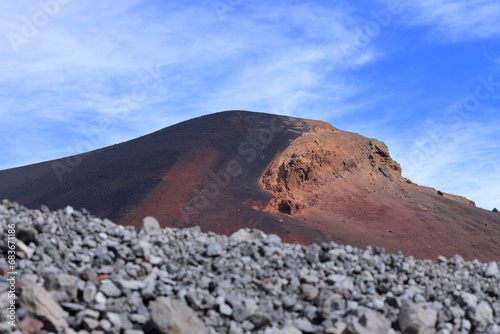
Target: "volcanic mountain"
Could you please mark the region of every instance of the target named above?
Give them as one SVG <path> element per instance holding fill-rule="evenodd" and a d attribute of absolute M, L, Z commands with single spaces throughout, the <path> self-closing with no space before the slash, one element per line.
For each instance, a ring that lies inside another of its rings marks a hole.
<path fill-rule="evenodd" d="M 385 143 L 340 130 L 325 122 L 243 111 L 226 111 L 189 120 L 136 139 L 76 156 L 0 171 L 0 198 L 8 198 L 31 208 L 47 205 L 53 210 L 70 206 L 87 209 L 93 213 L 121 224 L 140 226 L 143 216 L 155 216 L 163 226 L 184 227 L 198 225 L 205 231 L 229 234 L 243 227 L 255 228 L 280 235 L 284 241 L 304 244 L 331 240 L 359 247 L 379 246 L 419 258 L 434 258 L 439 255 L 450 256 L 458 254 L 467 259 L 477 259 L 481 261 L 500 260 L 500 214 L 475 207 L 472 201 L 415 184 L 401 176 L 401 166 L 391 158 Z"/>

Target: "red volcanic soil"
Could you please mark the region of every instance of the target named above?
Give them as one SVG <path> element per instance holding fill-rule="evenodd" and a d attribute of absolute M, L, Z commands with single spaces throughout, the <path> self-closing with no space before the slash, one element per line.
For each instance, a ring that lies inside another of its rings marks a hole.
<path fill-rule="evenodd" d="M 264 211 L 287 214 L 306 222 L 330 235 L 336 240 L 360 247 L 371 245 L 381 245 L 390 251 L 401 251 L 406 255 L 433 258 L 439 255 L 451 256 L 457 253 L 468 259 L 495 260 L 500 259 L 500 248 L 498 244 L 500 233 L 500 217 L 496 213 L 474 207 L 474 202 L 462 197 L 439 192 L 431 188 L 419 186 L 401 176 L 401 166 L 390 157 L 387 146 L 382 142 L 339 130 L 326 123 L 321 122 L 297 120 L 315 126 L 313 130 L 305 133 L 291 143 L 289 147 L 276 157 L 266 170 L 262 179 L 263 187 L 275 195 Z"/>
<path fill-rule="evenodd" d="M 334 241 L 360 247 L 379 246 L 419 258 L 434 258 L 439 255 L 451 256 L 458 253 L 465 258 L 486 261 L 500 260 L 500 214 L 474 207 L 473 202 L 462 197 L 438 192 L 434 189 L 417 185 L 402 177 L 400 165 L 390 157 L 387 147 L 382 142 L 339 130 L 324 122 L 242 111 L 228 111 L 192 119 L 139 138 L 78 156 L 0 171 L 0 198 L 7 198 L 33 208 L 44 204 L 55 210 L 70 205 L 76 208 L 86 208 L 98 216 L 138 227 L 145 215 L 155 216 L 164 226 L 183 227 L 199 225 L 203 230 L 229 234 L 243 227 L 258 228 L 268 233 L 276 233 L 288 242 L 304 243 Z"/>

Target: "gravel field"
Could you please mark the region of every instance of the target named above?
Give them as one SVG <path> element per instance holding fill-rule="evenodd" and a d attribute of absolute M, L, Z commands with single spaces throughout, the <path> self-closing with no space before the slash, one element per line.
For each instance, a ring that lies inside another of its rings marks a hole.
<path fill-rule="evenodd" d="M 398 253 L 390 254 L 378 247 L 362 249 L 330 243 L 304 246 L 283 243 L 279 237 L 256 230 L 242 229 L 229 237 L 203 232 L 197 227 L 185 229 L 160 228 L 155 218 L 146 217 L 141 231 L 94 217 L 87 210 L 77 211 L 70 207 L 54 212 L 43 206 L 36 211 L 5 200 L 0 205 L 0 248 L 4 256 L 0 260 L 0 333 L 123 333 L 130 334 L 153 333 L 232 333 L 294 334 L 307 333 L 442 333 L 500 333 L 500 270 L 498 262 L 482 263 L 477 261 L 467 262 L 457 255 L 449 259 L 441 257 L 436 261 L 415 259 Z M 8 251 L 15 245 L 15 259 Z"/>

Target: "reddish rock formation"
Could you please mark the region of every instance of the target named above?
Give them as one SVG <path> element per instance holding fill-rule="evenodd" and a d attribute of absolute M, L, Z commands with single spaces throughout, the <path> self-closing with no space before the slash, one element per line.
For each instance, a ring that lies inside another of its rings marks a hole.
<path fill-rule="evenodd" d="M 402 250 L 406 255 L 434 258 L 438 253 L 448 256 L 457 253 L 467 258 L 498 259 L 500 250 L 488 233 L 498 236 L 500 232 L 500 222 L 485 210 L 474 207 L 474 202 L 463 197 L 443 193 L 432 188 L 419 186 L 401 176 L 401 166 L 390 157 L 387 146 L 378 140 L 366 138 L 356 134 L 338 130 L 325 122 L 304 121 L 314 128 L 295 140 L 270 163 L 262 178 L 262 187 L 275 195 L 265 206 L 265 212 L 289 215 L 316 227 L 336 240 L 361 247 L 369 245 L 382 245 L 390 251 Z"/>
<path fill-rule="evenodd" d="M 8 170 L 0 171 L 0 197 L 17 201 L 29 207 L 37 207 L 44 203 L 54 210 L 70 204 L 76 208 L 84 207 L 92 212 L 120 223 L 139 226 L 144 216 L 153 215 L 165 226 L 181 227 L 199 225 L 204 229 L 221 233 L 231 233 L 244 226 L 259 228 L 269 233 L 277 233 L 287 242 L 307 243 L 332 240 L 361 247 L 369 245 L 384 247 L 390 251 L 401 251 L 407 255 L 434 258 L 438 255 L 453 256 L 456 252 L 467 259 L 500 260 L 500 216 L 496 213 L 475 207 L 472 201 L 415 184 L 401 176 L 401 166 L 390 157 L 387 146 L 382 142 L 339 130 L 324 122 L 242 111 L 232 111 L 214 114 L 186 121 L 134 140 L 73 157 Z"/>

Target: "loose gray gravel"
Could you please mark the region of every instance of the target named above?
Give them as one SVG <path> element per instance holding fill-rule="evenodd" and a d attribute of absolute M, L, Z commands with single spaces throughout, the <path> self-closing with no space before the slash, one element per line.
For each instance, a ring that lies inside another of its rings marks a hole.
<path fill-rule="evenodd" d="M 448 259 L 440 256 L 437 261 L 415 259 L 398 253 L 390 255 L 381 248 L 358 249 L 333 243 L 305 246 L 282 243 L 278 235 L 265 235 L 262 231 L 241 229 L 230 237 L 201 232 L 198 227 L 185 229 L 161 228 L 155 218 L 147 217 L 140 231 L 94 217 L 87 210 L 77 211 L 70 207 L 52 213 L 44 205 L 38 210 L 30 210 L 5 200 L 0 205 L 0 248 L 4 256 L 0 261 L 0 333 L 72 333 L 87 334 L 195 333 L 268 334 L 334 333 L 370 334 L 375 333 L 500 333 L 500 274 L 499 263 L 466 262 L 458 255 Z M 14 223 L 17 237 L 16 282 L 16 329 L 8 324 L 9 279 L 7 232 Z"/>

